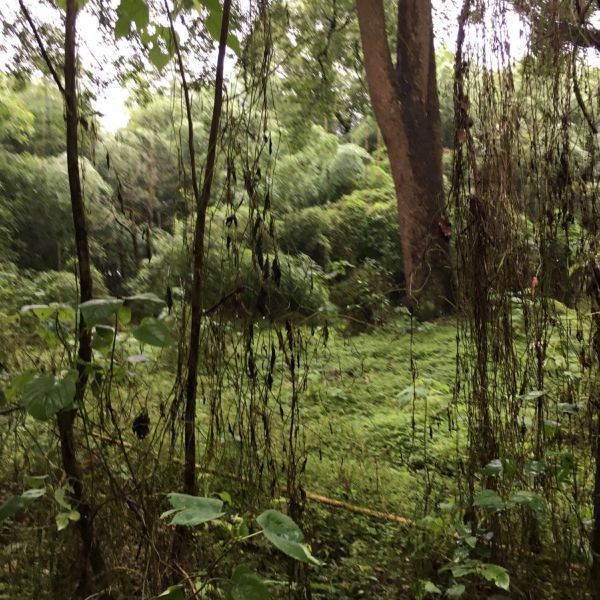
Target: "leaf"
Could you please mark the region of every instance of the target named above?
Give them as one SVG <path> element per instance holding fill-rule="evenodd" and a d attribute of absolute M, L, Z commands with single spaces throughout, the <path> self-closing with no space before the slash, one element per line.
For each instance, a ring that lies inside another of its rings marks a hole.
<path fill-rule="evenodd" d="M 75 510 L 71 510 L 67 511 L 64 511 L 57 514 L 55 519 L 56 521 L 58 531 L 64 530 L 68 526 L 70 522 L 75 522 L 79 521 L 80 517 L 80 513 Z"/>
<path fill-rule="evenodd" d="M 67 492 L 72 492 L 71 486 L 62 486 L 64 487 L 57 488 L 54 493 L 54 497 L 57 503 L 68 511 L 72 509 L 71 504 L 67 501 L 66 496 Z"/>
<path fill-rule="evenodd" d="M 85 321 L 87 327 L 90 328 L 104 321 L 118 312 L 124 301 L 116 298 L 104 298 L 102 299 L 95 299 L 84 302 L 79 307 Z"/>
<path fill-rule="evenodd" d="M 141 343 L 159 347 L 164 347 L 169 345 L 174 342 L 169 329 L 164 323 L 165 322 L 147 316 L 137 328 L 133 330 L 133 336 Z"/>
<path fill-rule="evenodd" d="M 423 582 L 423 591 L 429 594 L 438 594 L 438 595 L 442 593 L 440 589 L 432 582 L 428 580 Z"/>
<path fill-rule="evenodd" d="M 134 22 L 138 31 L 143 30 L 149 23 L 149 11 L 148 6 L 145 0 L 121 0 L 117 10 L 118 18 L 114 31 L 116 39 L 127 36 L 131 31 L 131 24 Z"/>
<path fill-rule="evenodd" d="M 499 459 L 492 459 L 486 466 L 481 469 L 482 474 L 489 476 L 495 476 L 500 475 L 503 471 L 503 462 Z"/>
<path fill-rule="evenodd" d="M 455 584 L 446 590 L 446 595 L 450 598 L 457 598 L 461 597 L 464 593 L 466 589 L 465 585 L 461 584 Z"/>
<path fill-rule="evenodd" d="M 37 488 L 25 491 L 22 495 L 10 496 L 0 507 L 0 522 L 15 515 L 20 510 L 27 507 L 46 493 L 46 488 Z"/>
<path fill-rule="evenodd" d="M 493 581 L 497 587 L 508 591 L 510 583 L 510 578 L 507 570 L 503 567 L 495 564 L 483 563 L 478 570 L 479 574 L 487 580 L 489 581 Z"/>
<path fill-rule="evenodd" d="M 230 49 L 234 51 L 235 54 L 239 57 L 241 54 L 241 47 L 238 37 L 233 34 L 229 34 L 227 40 L 227 44 Z"/>
<path fill-rule="evenodd" d="M 0 522 L 8 518 L 12 517 L 20 510 L 24 507 L 20 496 L 10 496 L 0 507 Z"/>
<path fill-rule="evenodd" d="M 231 600 L 269 600 L 269 594 L 268 589 L 262 578 L 245 566 L 241 565 L 236 567 L 232 575 L 231 582 L 228 591 L 228 598 Z"/>
<path fill-rule="evenodd" d="M 117 314 L 120 325 L 128 325 L 131 320 L 132 315 L 131 310 L 128 306 L 124 305 L 119 308 Z"/>
<path fill-rule="evenodd" d="M 153 46 L 149 52 L 149 58 L 153 65 L 160 71 L 167 65 L 171 57 L 170 53 L 164 53 L 161 49 L 159 45 L 155 42 Z"/>
<path fill-rule="evenodd" d="M 162 306 L 166 304 L 166 302 L 155 294 L 151 292 L 147 292 L 129 296 L 124 298 L 126 304 L 129 304 L 133 302 L 139 302 L 152 303 L 157 304 Z"/>
<path fill-rule="evenodd" d="M 5 393 L 7 402 L 17 397 L 22 391 L 25 385 L 33 379 L 38 374 L 36 370 L 32 369 L 24 372 L 14 377 L 10 383 L 7 387 Z"/>
<path fill-rule="evenodd" d="M 92 343 L 93 348 L 98 349 L 105 349 L 112 346 L 114 338 L 115 332 L 113 327 L 102 325 L 96 325 Z"/>
<path fill-rule="evenodd" d="M 43 421 L 47 420 L 60 411 L 72 405 L 74 399 L 77 375 L 76 371 L 69 371 L 65 377 L 61 378 L 50 376 L 40 376 L 30 381 L 24 386 L 22 399 L 23 404 L 30 415 L 39 420 Z"/>
<path fill-rule="evenodd" d="M 518 397 L 521 399 L 526 400 L 532 401 L 530 400 L 535 400 L 545 395 L 547 391 L 541 390 L 532 390 Z"/>
<path fill-rule="evenodd" d="M 75 318 L 75 312 L 73 308 L 67 304 L 51 303 L 52 304 L 44 305 L 40 304 L 28 305 L 23 306 L 20 311 L 23 314 L 31 311 L 40 321 L 45 321 L 56 316 L 62 321 L 73 321 Z"/>
<path fill-rule="evenodd" d="M 163 600 L 186 600 L 185 592 L 183 586 L 179 585 L 175 585 L 169 587 L 158 596 L 155 597 L 151 600 L 155 600 L 159 598 Z"/>
<path fill-rule="evenodd" d="M 473 504 L 474 506 L 478 506 L 487 510 L 496 511 L 501 510 L 506 507 L 503 499 L 494 490 L 484 489 L 475 497 Z"/>
<path fill-rule="evenodd" d="M 273 545 L 285 554 L 295 559 L 300 561 L 317 565 L 323 565 L 320 561 L 313 557 L 307 545 L 303 544 L 303 535 L 301 530 L 291 518 L 274 509 L 270 509 L 265 511 L 257 517 L 257 521 L 262 528 L 265 536 Z"/>
<path fill-rule="evenodd" d="M 218 499 L 194 496 L 178 493 L 169 493 L 168 498 L 173 510 L 165 511 L 160 518 L 165 518 L 173 514 L 174 516 L 170 523 L 171 525 L 190 526 L 195 526 L 202 523 L 218 519 L 225 514 L 222 510 L 223 508 L 223 502 Z"/>
<path fill-rule="evenodd" d="M 509 498 L 509 502 L 515 504 L 521 504 L 527 506 L 537 513 L 542 513 L 545 508 L 545 503 L 543 498 L 534 492 L 526 490 L 519 490 L 512 493 Z"/>
<path fill-rule="evenodd" d="M 58 531 L 62 531 L 63 530 L 68 526 L 69 522 L 68 513 L 64 512 L 61 512 L 57 514 L 55 519 Z"/>

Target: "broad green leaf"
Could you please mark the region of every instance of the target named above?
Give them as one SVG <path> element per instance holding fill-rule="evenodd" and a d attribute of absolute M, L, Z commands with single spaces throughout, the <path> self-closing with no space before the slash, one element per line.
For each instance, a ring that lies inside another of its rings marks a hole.
<path fill-rule="evenodd" d="M 546 394 L 546 391 L 542 390 L 532 390 L 520 396 L 518 398 L 529 401 L 538 399 Z"/>
<path fill-rule="evenodd" d="M 170 523 L 172 525 L 187 526 L 194 526 L 217 519 L 224 515 L 223 508 L 223 502 L 219 499 L 200 497 L 177 493 L 171 493 L 167 495 L 172 509 L 163 513 L 160 518 L 165 518 L 169 516 L 174 515 Z"/>
<path fill-rule="evenodd" d="M 23 372 L 12 379 L 10 383 L 7 387 L 5 391 L 6 399 L 8 401 L 12 400 L 20 395 L 25 385 L 33 379 L 37 375 L 37 371 L 34 369 Z"/>
<path fill-rule="evenodd" d="M 423 589 L 425 593 L 432 594 L 441 595 L 441 590 L 432 582 L 428 580 L 427 581 L 423 581 Z"/>
<path fill-rule="evenodd" d="M 242 565 L 235 568 L 228 591 L 228 596 L 229 600 L 269 600 L 269 595 L 268 589 L 262 578 L 261 578 L 247 567 Z"/>
<path fill-rule="evenodd" d="M 71 487 L 67 485 L 56 489 L 54 493 L 54 497 L 57 503 L 62 507 L 68 511 L 72 508 L 66 497 L 67 492 L 72 492 Z"/>
<path fill-rule="evenodd" d="M 153 292 L 144 292 L 125 297 L 124 299 L 127 303 L 134 302 L 148 302 L 155 303 L 160 305 L 164 305 L 167 303 Z"/>
<path fill-rule="evenodd" d="M 149 23 L 149 11 L 148 6 L 145 0 L 121 0 L 117 10 L 118 18 L 115 28 L 115 37 L 118 39 L 127 36 L 131 31 L 131 24 L 135 22 L 137 31 L 143 30 Z"/>
<path fill-rule="evenodd" d="M 217 11 L 221 10 L 220 0 L 200 0 L 200 3 L 210 11 Z"/>
<path fill-rule="evenodd" d="M 104 298 L 102 299 L 94 299 L 80 304 L 80 309 L 85 321 L 86 326 L 90 328 L 104 321 L 110 317 L 116 314 L 124 301 L 116 298 Z"/>
<path fill-rule="evenodd" d="M 93 348 L 98 349 L 105 349 L 111 347 L 113 343 L 115 332 L 114 328 L 109 326 L 100 325 L 96 325 L 93 337 L 92 344 Z"/>
<path fill-rule="evenodd" d="M 483 475 L 491 476 L 495 476 L 500 475 L 503 471 L 503 462 L 499 459 L 492 459 L 486 466 L 481 469 Z"/>
<path fill-rule="evenodd" d="M 487 489 L 483 489 L 475 498 L 473 504 L 484 509 L 494 511 L 501 510 L 505 508 L 505 504 L 502 498 L 493 490 Z"/>
<path fill-rule="evenodd" d="M 507 591 L 509 589 L 510 579 L 508 572 L 504 567 L 493 564 L 485 563 L 479 566 L 478 573 L 487 580 L 494 582 L 496 586 Z"/>
<path fill-rule="evenodd" d="M 461 584 L 455 584 L 447 589 L 446 591 L 446 595 L 450 598 L 457 598 L 461 597 L 464 593 L 466 589 L 465 585 Z"/>
<path fill-rule="evenodd" d="M 544 473 L 545 469 L 546 469 L 545 465 L 541 462 L 533 460 L 535 461 L 527 461 L 524 466 L 524 469 L 526 473 L 534 477 Z"/>
<path fill-rule="evenodd" d="M 21 496 L 10 496 L 0 507 L 0 522 L 15 515 L 18 511 L 31 505 L 34 501 L 43 496 L 46 492 L 46 488 L 36 488 L 25 491 Z"/>
<path fill-rule="evenodd" d="M 32 312 L 39 320 L 44 321 L 57 316 L 60 321 L 73 321 L 75 318 L 75 312 L 73 308 L 66 304 L 52 303 L 47 305 L 38 304 L 30 305 L 26 305 L 21 308 L 21 313 L 25 313 Z"/>
<path fill-rule="evenodd" d="M 124 305 L 119 308 L 117 315 L 120 325 L 128 325 L 131 320 L 132 315 L 131 310 L 128 306 Z"/>
<path fill-rule="evenodd" d="M 138 327 L 133 330 L 133 336 L 141 343 L 159 347 L 164 347 L 173 343 L 173 339 L 170 331 L 163 321 L 150 317 L 146 317 Z"/>
<path fill-rule="evenodd" d="M 257 521 L 262 528 L 265 536 L 273 545 L 285 554 L 295 559 L 300 561 L 317 565 L 322 565 L 320 561 L 313 557 L 307 545 L 303 544 L 303 535 L 301 530 L 291 518 L 274 509 L 270 509 L 265 511 L 257 517 Z"/>
<path fill-rule="evenodd" d="M 235 54 L 239 57 L 241 54 L 241 47 L 238 37 L 233 34 L 229 34 L 227 40 L 227 44 L 230 49 L 234 51 Z"/>
<path fill-rule="evenodd" d="M 10 496 L 0 507 L 0 522 L 8 518 L 12 517 L 20 510 L 24 507 L 21 496 Z"/>
<path fill-rule="evenodd" d="M 155 42 L 153 46 L 149 52 L 149 58 L 153 65 L 160 71 L 167 65 L 171 57 L 170 53 L 164 53 L 160 47 Z"/>
<path fill-rule="evenodd" d="M 75 387 L 77 376 L 76 371 L 70 371 L 63 378 L 59 378 L 51 376 L 40 376 L 30 381 L 24 386 L 22 398 L 23 404 L 30 415 L 39 420 L 47 420 L 60 411 L 72 405 L 75 394 Z"/>
<path fill-rule="evenodd" d="M 542 513 L 545 508 L 545 503 L 543 498 L 534 492 L 526 490 L 519 490 L 512 493 L 509 498 L 509 503 L 525 505 L 532 509 L 535 513 Z"/>
<path fill-rule="evenodd" d="M 39 489 L 45 487 L 45 482 L 49 475 L 41 475 L 39 476 L 28 476 L 24 479 L 27 485 L 34 489 Z"/>

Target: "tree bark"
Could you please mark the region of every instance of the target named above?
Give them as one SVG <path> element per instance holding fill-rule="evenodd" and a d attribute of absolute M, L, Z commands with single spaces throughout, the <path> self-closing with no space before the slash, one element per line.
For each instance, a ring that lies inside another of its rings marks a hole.
<path fill-rule="evenodd" d="M 433 30 L 430 0 L 398 0 L 398 26 L 397 67 L 393 65 L 389 46 L 387 41 L 383 0 L 357 0 L 357 10 L 367 79 L 373 110 L 387 148 L 396 192 L 406 290 L 406 303 L 418 312 L 439 314 L 450 310 L 453 297 L 448 228 L 444 213 L 441 127 L 433 42 Z"/>
<path fill-rule="evenodd" d="M 79 276 L 80 303 L 92 299 L 93 291 L 90 256 L 84 207 L 79 170 L 78 127 L 78 115 L 76 77 L 76 38 L 77 0 L 68 0 L 66 8 L 65 33 L 64 90 L 66 108 L 66 145 L 67 165 Z M 82 554 L 78 561 L 81 566 L 78 594 L 81 598 L 90 594 L 89 565 L 96 576 L 104 572 L 104 564 L 99 548 L 95 545 L 90 504 L 85 501 L 81 473 L 81 468 L 75 451 L 74 424 L 77 409 L 71 409 L 59 413 L 57 418 L 60 438 L 63 467 L 73 487 L 73 496 L 77 509 L 81 516 L 78 525 L 82 543 Z M 88 378 L 87 367 L 92 358 L 91 333 L 86 326 L 83 317 L 80 315 L 78 334 L 78 353 L 77 368 L 78 376 L 75 395 L 75 407 L 83 402 Z"/>

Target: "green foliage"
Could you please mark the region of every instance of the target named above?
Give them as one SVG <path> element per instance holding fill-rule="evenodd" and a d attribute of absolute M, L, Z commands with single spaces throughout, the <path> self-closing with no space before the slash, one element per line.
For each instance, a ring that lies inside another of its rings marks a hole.
<path fill-rule="evenodd" d="M 228 590 L 228 596 L 229 600 L 269 600 L 269 595 L 268 588 L 262 579 L 247 567 L 242 565 L 235 568 L 232 575 L 230 586 Z"/>
<path fill-rule="evenodd" d="M 75 396 L 75 387 L 77 376 L 76 371 L 71 371 L 62 377 L 46 376 L 39 376 L 26 383 L 23 389 L 22 400 L 25 407 L 29 414 L 38 420 L 45 421 L 49 419 L 61 410 L 71 407 Z"/>
<path fill-rule="evenodd" d="M 223 509 L 223 502 L 217 499 L 200 497 L 177 493 L 169 493 L 168 498 L 172 508 L 161 515 L 162 519 L 173 516 L 169 524 L 184 526 L 193 527 L 206 522 L 216 520 L 224 515 Z"/>
<path fill-rule="evenodd" d="M 266 538 L 277 548 L 285 554 L 299 561 L 317 565 L 323 564 L 315 558 L 311 553 L 309 547 L 303 543 L 303 536 L 302 532 L 292 519 L 278 511 L 270 509 L 264 512 L 257 517 L 257 522 L 263 528 L 263 532 Z"/>

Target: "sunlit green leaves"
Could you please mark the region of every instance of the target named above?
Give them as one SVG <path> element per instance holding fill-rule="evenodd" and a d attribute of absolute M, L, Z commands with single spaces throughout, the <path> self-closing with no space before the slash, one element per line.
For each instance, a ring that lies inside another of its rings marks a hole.
<path fill-rule="evenodd" d="M 171 493 L 167 495 L 172 508 L 161 515 L 161 518 L 166 518 L 173 515 L 170 525 L 186 526 L 190 527 L 194 526 L 217 519 L 224 515 L 223 508 L 223 502 L 218 499 L 194 496 L 178 493 Z"/>
<path fill-rule="evenodd" d="M 312 555 L 308 546 L 303 543 L 303 533 L 293 520 L 289 517 L 276 510 L 269 509 L 265 511 L 257 517 L 257 521 L 262 528 L 265 536 L 273 545 L 285 554 L 295 559 L 300 561 L 317 565 L 323 564 Z"/>
<path fill-rule="evenodd" d="M 133 330 L 133 336 L 143 344 L 159 347 L 165 347 L 173 343 L 173 338 L 170 330 L 164 322 L 158 319 L 148 317 L 143 320 L 141 324 Z"/>
<path fill-rule="evenodd" d="M 262 578 L 245 566 L 242 565 L 235 568 L 233 573 L 228 591 L 228 596 L 229 600 L 268 600 L 269 596 L 268 589 Z"/>
<path fill-rule="evenodd" d="M 74 400 L 77 376 L 76 371 L 69 371 L 64 377 L 44 376 L 39 376 L 31 380 L 24 385 L 22 395 L 22 402 L 29 414 L 35 418 L 44 421 L 49 419 L 58 412 L 71 406 Z"/>
<path fill-rule="evenodd" d="M 131 31 L 132 23 L 135 23 L 137 31 L 140 31 L 149 24 L 149 9 L 145 0 L 121 0 L 117 10 L 118 18 L 115 27 L 115 38 L 119 39 L 128 35 Z"/>

